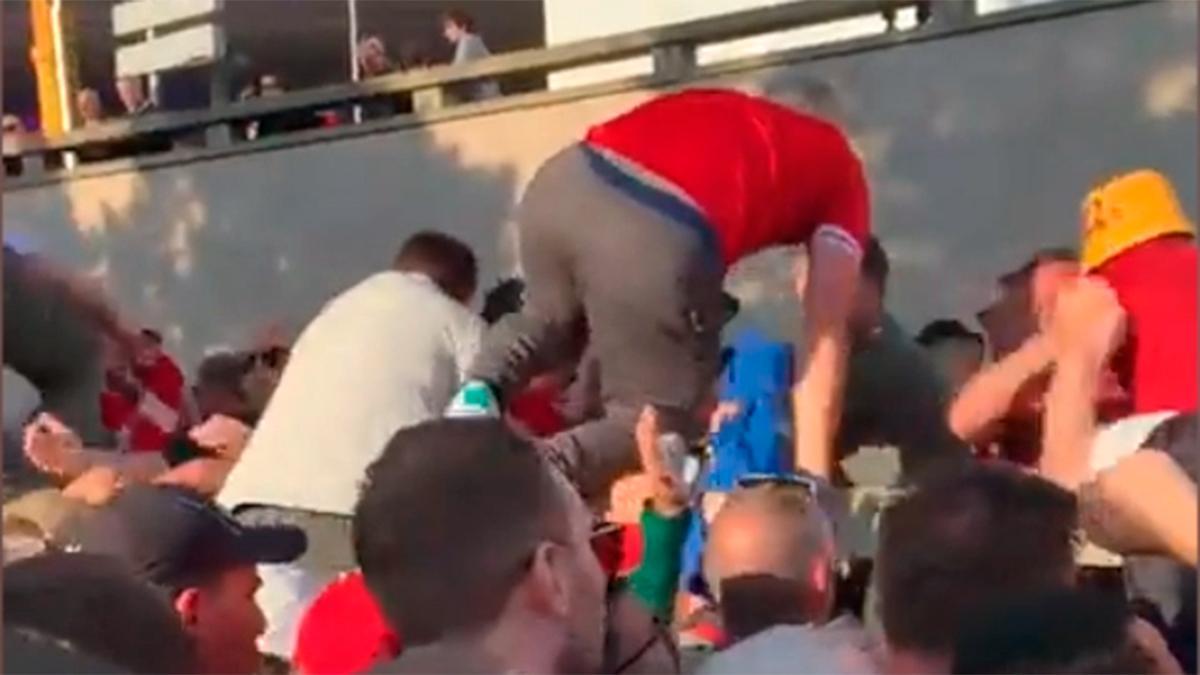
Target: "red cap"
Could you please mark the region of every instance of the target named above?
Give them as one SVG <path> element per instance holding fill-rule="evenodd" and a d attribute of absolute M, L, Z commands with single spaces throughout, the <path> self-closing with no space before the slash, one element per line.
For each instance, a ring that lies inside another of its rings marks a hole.
<path fill-rule="evenodd" d="M 378 606 L 366 587 L 362 574 L 356 571 L 343 576 L 326 587 L 307 610 L 300 624 L 293 659 L 295 668 L 305 675 L 330 675 L 362 672 L 382 662 L 396 658 L 401 653 L 401 643 L 398 634 L 388 627 Z"/>

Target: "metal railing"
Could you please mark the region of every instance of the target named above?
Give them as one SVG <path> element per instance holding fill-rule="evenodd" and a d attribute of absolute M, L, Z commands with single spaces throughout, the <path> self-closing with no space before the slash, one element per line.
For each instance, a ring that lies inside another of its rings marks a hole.
<path fill-rule="evenodd" d="M 5 157 L 19 156 L 24 161 L 24 171 L 33 174 L 70 167 L 75 163 L 63 155 L 92 147 L 132 143 L 140 137 L 177 138 L 191 136 L 191 147 L 224 147 L 235 142 L 230 126 L 280 114 L 327 109 L 348 109 L 358 104 L 387 95 L 411 96 L 412 116 L 419 117 L 453 105 L 446 92 L 455 85 L 476 80 L 528 73 L 547 73 L 650 55 L 653 60 L 652 80 L 664 84 L 688 78 L 696 68 L 696 49 L 703 45 L 870 15 L 881 15 L 919 4 L 918 0 L 802 0 L 792 3 L 734 13 L 656 28 L 624 33 L 550 47 L 509 52 L 462 65 L 442 66 L 285 93 L 278 96 L 217 105 L 204 109 L 153 113 L 145 116 L 108 121 L 51 138 L 26 137 L 17 147 L 5 147 Z"/>
<path fill-rule="evenodd" d="M 390 117 L 391 124 L 413 123 L 459 109 L 445 93 L 466 82 L 529 73 L 542 74 L 648 56 L 652 57 L 653 71 L 639 82 L 644 86 L 664 86 L 686 80 L 713 69 L 697 65 L 696 53 L 701 46 L 874 15 L 894 17 L 898 11 L 923 5 L 932 15 L 929 22 L 905 36 L 916 39 L 1144 2 L 1163 0 L 1065 0 L 986 17 L 976 17 L 973 2 L 966 0 L 937 0 L 930 5 L 919 0 L 800 0 L 796 2 L 548 47 L 504 53 L 466 64 L 436 67 L 285 93 L 278 96 L 221 104 L 205 109 L 164 112 L 106 122 L 49 139 L 27 137 L 16 147 L 6 141 L 4 158 L 21 162 L 23 178 L 49 178 L 48 174 L 68 174 L 78 153 L 103 145 L 130 148 L 121 158 L 137 155 L 146 139 L 174 146 L 174 150 L 154 156 L 166 161 L 200 151 L 207 154 L 274 146 L 279 138 L 235 142 L 233 128 L 276 115 L 308 111 L 343 110 L 385 96 L 411 96 L 412 112 Z M 526 92 L 483 103 L 463 104 L 463 110 L 479 110 L 484 106 L 509 105 L 532 94 Z M 347 129 L 348 124 L 315 132 L 318 138 Z M 371 123 L 360 126 L 373 131 L 379 124 Z M 288 135 L 314 136 L 312 132 L 296 132 Z"/>

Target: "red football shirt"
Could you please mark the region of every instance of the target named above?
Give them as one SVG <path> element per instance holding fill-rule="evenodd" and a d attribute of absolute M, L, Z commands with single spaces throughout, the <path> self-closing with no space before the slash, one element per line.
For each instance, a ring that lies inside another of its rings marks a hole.
<path fill-rule="evenodd" d="M 165 449 L 171 435 L 177 430 L 183 405 L 185 382 L 182 372 L 170 357 L 163 354 L 147 367 L 135 369 L 135 376 L 141 386 L 141 395 L 139 400 L 129 400 L 122 393 L 107 389 L 100 394 L 100 404 L 102 419 L 107 429 L 117 432 L 123 431 L 128 434 L 128 450 L 132 452 L 160 452 Z"/>
<path fill-rule="evenodd" d="M 1095 273 L 1110 283 L 1127 314 L 1129 336 L 1117 359 L 1116 366 L 1122 382 L 1129 388 L 1134 414 L 1170 410 L 1193 413 L 1197 408 L 1198 381 L 1197 368 L 1198 329 L 1197 324 L 1198 283 L 1197 278 L 1198 258 L 1195 240 L 1182 237 L 1164 237 L 1131 248 L 1099 267 Z"/>
<path fill-rule="evenodd" d="M 588 130 L 586 142 L 614 154 L 680 189 L 701 209 L 716 232 L 726 265 L 769 246 L 807 243 L 822 225 L 832 226 L 850 235 L 846 242 L 862 246 L 870 235 L 869 196 L 862 168 L 841 131 L 832 124 L 760 98 L 729 90 L 692 90 L 660 97 Z"/>

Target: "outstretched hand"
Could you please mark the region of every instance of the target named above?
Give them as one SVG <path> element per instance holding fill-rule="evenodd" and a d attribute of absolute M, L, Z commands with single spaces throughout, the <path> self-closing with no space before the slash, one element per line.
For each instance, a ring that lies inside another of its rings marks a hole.
<path fill-rule="evenodd" d="M 218 414 L 210 417 L 204 422 L 191 428 L 188 433 L 189 438 L 198 445 L 212 451 L 220 457 L 235 460 L 240 457 L 250 438 L 251 429 L 245 424 L 238 420 L 228 416 Z"/>
<path fill-rule="evenodd" d="M 1061 290 L 1055 300 L 1047 329 L 1057 357 L 1065 355 L 1085 355 L 1099 362 L 1106 361 L 1116 350 L 1124 338 L 1126 322 L 1126 315 L 1111 287 L 1101 279 L 1090 277 L 1080 277 Z"/>
<path fill-rule="evenodd" d="M 653 406 L 647 405 L 643 409 L 635 428 L 635 439 L 643 471 L 649 483 L 652 503 L 657 511 L 664 515 L 675 515 L 686 509 L 688 504 L 688 489 L 682 478 L 671 469 L 667 459 L 663 455 L 659 442 L 660 434 L 658 414 Z"/>
<path fill-rule="evenodd" d="M 27 458 L 39 471 L 64 479 L 73 479 L 84 473 L 89 467 L 83 451 L 83 444 L 78 434 L 50 413 L 41 413 L 24 429 L 23 449 Z"/>

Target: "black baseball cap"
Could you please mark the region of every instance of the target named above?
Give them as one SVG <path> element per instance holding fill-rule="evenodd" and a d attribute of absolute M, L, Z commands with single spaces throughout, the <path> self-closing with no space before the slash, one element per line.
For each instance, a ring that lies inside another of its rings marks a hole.
<path fill-rule="evenodd" d="M 62 526 L 56 536 L 56 542 L 63 550 L 112 556 L 128 563 L 137 575 L 153 584 L 175 592 L 202 582 L 227 569 L 243 565 L 289 563 L 300 557 L 307 549 L 307 538 L 302 530 L 291 526 L 247 527 L 197 492 L 177 486 L 157 485 L 133 485 L 124 490 L 109 504 L 80 514 Z"/>

